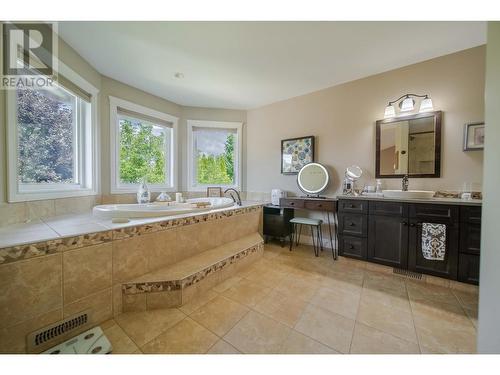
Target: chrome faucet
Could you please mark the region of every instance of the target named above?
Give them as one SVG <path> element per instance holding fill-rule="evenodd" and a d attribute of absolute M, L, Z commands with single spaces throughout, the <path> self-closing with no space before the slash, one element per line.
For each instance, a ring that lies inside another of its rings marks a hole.
<path fill-rule="evenodd" d="M 225 194 L 229 191 L 234 191 L 235 194 L 236 192 L 236 199 L 232 193 L 230 193 L 230 195 L 234 202 L 237 203 L 238 206 L 242 206 L 242 203 L 240 195 L 238 191 L 233 188 L 229 188 L 225 190 L 224 193 Z"/>
<path fill-rule="evenodd" d="M 407 174 L 405 174 L 402 179 L 402 191 L 408 191 L 409 181 L 409 175 Z"/>

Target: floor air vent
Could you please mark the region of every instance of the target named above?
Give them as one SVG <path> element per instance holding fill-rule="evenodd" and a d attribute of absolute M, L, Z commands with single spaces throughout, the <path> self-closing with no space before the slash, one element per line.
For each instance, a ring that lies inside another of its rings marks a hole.
<path fill-rule="evenodd" d="M 413 279 L 422 280 L 422 274 L 403 269 L 397 268 L 393 268 L 393 273 L 398 275 Z"/>
<path fill-rule="evenodd" d="M 45 327 L 29 334 L 27 338 L 27 346 L 28 352 L 39 352 L 55 342 L 61 342 L 66 337 L 72 334 L 77 330 L 81 331 L 81 329 L 88 325 L 90 320 L 90 309 L 67 318 L 62 321 Z"/>

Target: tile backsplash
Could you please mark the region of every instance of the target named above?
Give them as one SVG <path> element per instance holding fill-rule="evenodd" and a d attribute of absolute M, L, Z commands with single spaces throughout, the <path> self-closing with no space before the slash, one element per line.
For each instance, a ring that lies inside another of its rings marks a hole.
<path fill-rule="evenodd" d="M 83 197 L 77 197 L 35 201 L 11 203 L 0 203 L 0 227 L 20 223 L 28 222 L 42 218 L 46 218 L 71 213 L 81 213 L 90 211 L 93 206 L 101 203 L 101 196 L 85 196 Z"/>

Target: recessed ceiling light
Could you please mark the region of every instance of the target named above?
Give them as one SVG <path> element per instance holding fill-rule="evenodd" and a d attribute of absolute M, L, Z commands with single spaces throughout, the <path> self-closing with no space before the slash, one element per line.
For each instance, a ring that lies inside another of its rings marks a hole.
<path fill-rule="evenodd" d="M 184 74 L 180 72 L 178 72 L 174 74 L 174 77 L 180 79 L 184 78 Z"/>

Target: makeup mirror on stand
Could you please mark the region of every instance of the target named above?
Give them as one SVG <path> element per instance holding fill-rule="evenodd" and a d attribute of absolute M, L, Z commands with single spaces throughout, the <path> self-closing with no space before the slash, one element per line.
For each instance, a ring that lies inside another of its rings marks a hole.
<path fill-rule="evenodd" d="M 297 176 L 297 183 L 300 189 L 309 196 L 319 197 L 319 194 L 324 191 L 327 187 L 329 182 L 329 174 L 326 168 L 322 165 L 318 163 L 310 163 L 301 168 Z"/>

